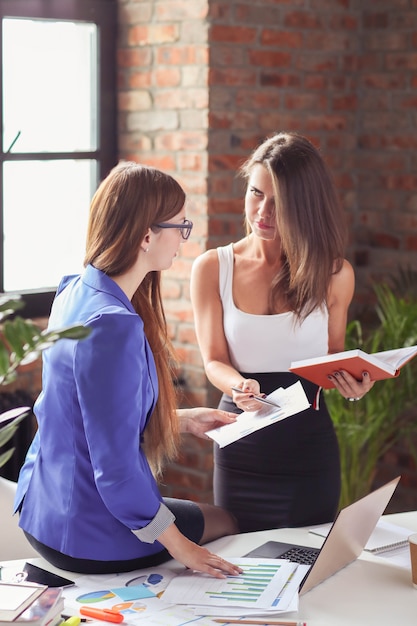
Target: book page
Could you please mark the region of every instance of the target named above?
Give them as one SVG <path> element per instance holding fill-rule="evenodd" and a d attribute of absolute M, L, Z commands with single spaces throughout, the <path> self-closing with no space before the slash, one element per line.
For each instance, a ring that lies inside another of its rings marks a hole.
<path fill-rule="evenodd" d="M 374 356 L 385 363 L 389 364 L 396 369 L 398 369 L 411 358 L 417 354 L 417 346 L 406 347 L 379 352 L 374 354 Z"/>

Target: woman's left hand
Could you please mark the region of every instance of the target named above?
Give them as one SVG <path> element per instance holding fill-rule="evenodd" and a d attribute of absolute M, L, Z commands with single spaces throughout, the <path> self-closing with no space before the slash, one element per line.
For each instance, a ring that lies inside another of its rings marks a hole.
<path fill-rule="evenodd" d="M 370 377 L 368 372 L 363 372 L 362 377 L 362 381 L 359 381 L 346 371 L 344 370 L 340 370 L 332 374 L 329 378 L 338 390 L 347 400 L 356 401 L 360 400 L 373 386 L 375 381 L 371 381 Z"/>
<path fill-rule="evenodd" d="M 232 423 L 236 421 L 237 415 L 233 413 L 217 409 L 202 407 L 195 407 L 197 408 L 183 409 L 176 410 L 180 421 L 180 432 L 185 433 L 190 433 L 196 436 L 204 439 L 208 439 L 207 435 L 205 435 L 205 432 L 226 424 Z"/>

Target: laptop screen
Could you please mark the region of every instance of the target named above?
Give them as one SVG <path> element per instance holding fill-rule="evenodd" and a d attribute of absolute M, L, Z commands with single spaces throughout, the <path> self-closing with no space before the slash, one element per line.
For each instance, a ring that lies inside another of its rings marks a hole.
<path fill-rule="evenodd" d="M 356 559 L 361 553 L 393 494 L 400 480 L 400 475 L 391 481 L 343 509 L 339 512 L 320 550 L 316 549 L 317 557 L 300 586 L 300 596 L 305 593 Z M 285 554 L 290 548 L 301 547 L 296 544 L 285 544 L 281 542 L 269 541 L 244 556 L 258 557 L 285 558 Z M 308 550 L 312 549 L 304 546 Z"/>

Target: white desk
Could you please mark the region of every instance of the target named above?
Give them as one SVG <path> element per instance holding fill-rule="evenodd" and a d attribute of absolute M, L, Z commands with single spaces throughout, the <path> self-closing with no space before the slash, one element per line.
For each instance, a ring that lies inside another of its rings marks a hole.
<path fill-rule="evenodd" d="M 289 613 L 282 615 L 283 619 L 306 621 L 308 626 L 415 626 L 417 622 L 417 590 L 412 587 L 410 571 L 392 564 L 382 558 L 363 552 L 359 559 L 299 598 L 299 609 L 297 613 Z M 319 547 L 323 540 L 304 529 L 282 529 L 243 534 L 219 539 L 209 544 L 210 549 L 224 557 L 241 556 L 268 540 L 289 541 Z M 384 516 L 387 521 L 407 527 L 417 533 L 417 511 Z M 46 569 L 71 577 L 71 573 L 64 573 L 51 566 L 41 558 L 26 559 Z M 8 566 L 15 565 L 18 571 L 23 565 L 24 561 L 9 561 L 1 564 Z M 174 560 L 163 565 L 177 569 L 180 565 Z"/>

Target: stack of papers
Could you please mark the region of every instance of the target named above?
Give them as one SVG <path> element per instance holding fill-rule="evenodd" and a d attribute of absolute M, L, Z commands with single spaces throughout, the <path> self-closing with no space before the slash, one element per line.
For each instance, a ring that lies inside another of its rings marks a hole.
<path fill-rule="evenodd" d="M 278 559 L 260 559 L 245 557 L 242 558 L 228 558 L 229 561 L 241 567 L 243 574 L 236 576 L 228 576 L 224 579 L 217 579 L 205 574 L 187 571 L 173 579 L 168 585 L 163 595 L 163 602 L 170 602 L 191 607 L 195 615 L 231 617 L 263 616 L 298 610 L 298 588 L 309 567 Z"/>
<path fill-rule="evenodd" d="M 175 570 L 161 566 L 135 572 L 97 576 L 81 576 L 76 578 L 74 587 L 65 588 L 65 610 L 73 615 L 80 615 L 79 610 L 83 605 L 92 605 L 96 608 L 120 611 L 126 623 L 139 626 L 215 626 L 213 620 L 219 617 L 270 616 L 298 610 L 298 588 L 307 571 L 308 566 L 292 564 L 285 560 L 226 557 L 228 561 L 238 564 L 244 569 L 243 575 L 219 579 L 179 567 Z"/>

